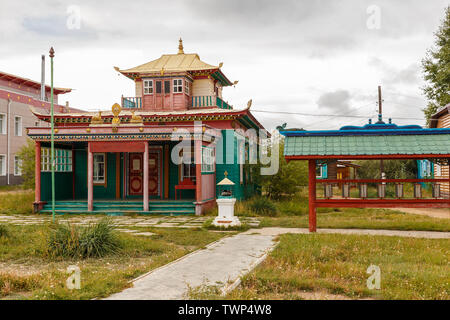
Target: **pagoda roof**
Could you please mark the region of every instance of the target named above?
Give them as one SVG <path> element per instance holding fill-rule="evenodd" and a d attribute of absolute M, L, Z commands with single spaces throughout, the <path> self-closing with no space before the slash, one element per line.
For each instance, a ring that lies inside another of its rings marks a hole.
<path fill-rule="evenodd" d="M 129 69 L 123 70 L 119 70 L 119 72 L 124 73 L 148 73 L 159 72 L 163 69 L 168 72 L 198 71 L 211 70 L 218 69 L 218 66 L 211 65 L 204 62 L 200 60 L 199 55 L 195 53 L 189 54 L 164 54 L 159 58 L 138 66 Z"/>
<path fill-rule="evenodd" d="M 144 75 L 156 75 L 154 74 L 162 75 L 166 72 L 171 73 L 189 72 L 194 73 L 204 73 L 211 74 L 212 77 L 219 81 L 224 86 L 228 86 L 234 84 L 220 71 L 221 65 L 217 66 L 206 63 L 202 61 L 197 53 L 189 53 L 185 54 L 183 50 L 181 39 L 180 40 L 181 49 L 180 47 L 178 54 L 164 54 L 159 58 L 135 67 L 127 69 L 121 69 L 114 66 L 115 70 L 132 79 L 138 78 Z"/>

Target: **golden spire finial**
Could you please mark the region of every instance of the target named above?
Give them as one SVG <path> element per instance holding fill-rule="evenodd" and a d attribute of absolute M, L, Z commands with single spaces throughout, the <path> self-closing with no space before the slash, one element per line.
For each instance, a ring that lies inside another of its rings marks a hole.
<path fill-rule="evenodd" d="M 181 37 L 180 36 L 178 50 L 178 54 L 184 54 L 183 45 L 183 41 Z"/>
<path fill-rule="evenodd" d="M 225 178 L 227 178 L 228 174 L 228 172 L 226 170 L 224 173 Z"/>

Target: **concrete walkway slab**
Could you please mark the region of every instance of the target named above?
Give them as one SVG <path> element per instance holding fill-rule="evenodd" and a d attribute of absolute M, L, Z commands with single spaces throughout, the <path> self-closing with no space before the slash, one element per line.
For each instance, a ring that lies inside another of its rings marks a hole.
<path fill-rule="evenodd" d="M 257 235 L 240 234 L 225 238 L 211 244 L 204 249 L 196 251 L 136 279 L 133 284 L 134 286 L 107 298 L 113 300 L 119 299 L 132 300 L 186 299 L 189 288 L 193 288 L 205 285 L 218 285 L 222 287 L 231 289 L 239 283 L 240 277 L 250 271 L 265 258 L 266 254 L 275 246 L 274 237 L 270 235 Z"/>
<path fill-rule="evenodd" d="M 317 233 L 328 234 L 345 234 L 364 235 L 387 236 L 410 237 L 418 238 L 441 239 L 450 239 L 450 232 L 428 231 L 408 231 L 394 230 L 390 230 L 360 229 L 334 229 L 320 228 L 322 229 L 317 229 Z M 250 229 L 242 234 L 250 234 L 257 235 L 255 234 L 276 236 L 287 233 L 302 234 L 309 234 L 309 230 L 306 228 L 292 228 L 270 227 L 258 229 Z"/>

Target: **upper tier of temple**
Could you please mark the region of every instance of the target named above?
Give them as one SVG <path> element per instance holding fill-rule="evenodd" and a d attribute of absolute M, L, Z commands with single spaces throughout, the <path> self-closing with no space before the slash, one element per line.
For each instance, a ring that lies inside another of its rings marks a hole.
<path fill-rule="evenodd" d="M 238 81 L 232 82 L 221 72 L 222 63 L 216 66 L 203 62 L 200 58 L 198 54 L 194 53 L 185 54 L 181 38 L 179 42 L 178 53 L 174 54 L 164 54 L 160 58 L 132 68 L 126 69 L 121 69 L 115 66 L 115 70 L 126 76 L 135 82 L 135 97 L 122 97 L 122 107 L 126 109 L 137 109 L 149 111 L 165 111 L 186 110 L 194 108 L 210 108 L 233 109 L 230 105 L 222 99 L 222 87 L 233 85 Z"/>

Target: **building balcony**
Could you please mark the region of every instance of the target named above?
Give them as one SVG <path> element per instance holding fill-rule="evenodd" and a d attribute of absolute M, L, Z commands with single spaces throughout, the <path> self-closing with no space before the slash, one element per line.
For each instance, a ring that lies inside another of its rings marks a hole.
<path fill-rule="evenodd" d="M 223 109 L 232 109 L 232 106 L 227 103 L 217 96 L 215 95 L 210 95 L 208 96 L 192 96 L 188 99 L 190 99 L 189 107 L 194 109 L 203 108 L 210 108 L 215 107 Z M 143 109 L 143 101 L 142 97 L 126 97 L 122 96 L 121 101 L 121 105 L 123 109 Z M 150 108 L 147 105 L 146 108 Z M 185 102 L 188 103 L 188 101 Z"/>
<path fill-rule="evenodd" d="M 143 105 L 142 104 L 142 98 L 140 97 L 123 97 L 122 95 L 122 101 L 121 105 L 123 109 L 142 109 Z"/>
<path fill-rule="evenodd" d="M 200 108 L 217 107 L 223 109 L 232 109 L 232 106 L 227 103 L 217 96 L 215 95 L 210 95 L 208 96 L 192 96 L 191 99 L 191 107 L 194 108 Z"/>

